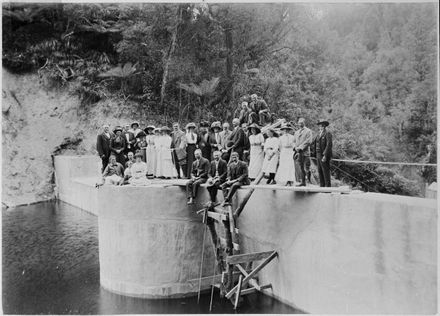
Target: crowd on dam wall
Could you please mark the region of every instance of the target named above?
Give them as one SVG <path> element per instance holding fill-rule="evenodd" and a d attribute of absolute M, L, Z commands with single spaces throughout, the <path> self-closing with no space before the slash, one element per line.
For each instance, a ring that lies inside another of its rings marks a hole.
<path fill-rule="evenodd" d="M 320 187 L 331 187 L 330 162 L 332 155 L 332 135 L 327 129 L 329 123 L 325 118 L 311 124 L 317 125 L 319 130 L 315 135 L 307 126 L 304 118 L 299 118 L 296 131 L 294 125 L 281 120 L 275 120 L 265 100 L 254 94 L 250 96 L 250 102 L 244 101 L 232 122 L 232 130 L 228 122 L 213 121 L 215 122 L 202 121 L 197 124 L 189 122 L 182 131 L 179 123 L 174 123 L 171 130 L 168 126 L 156 127 L 152 125 L 144 126 L 137 122 L 122 126 L 115 126 L 111 132 L 109 124 L 103 124 L 103 131 L 97 136 L 97 150 L 102 160 L 102 184 L 127 185 L 148 185 L 151 178 L 188 178 L 188 199 L 190 204 L 197 193 L 197 187 L 207 181 L 212 188 L 212 199 L 215 200 L 216 190 L 220 188 L 232 187 L 231 192 L 241 185 L 246 184 L 255 179 L 261 174 L 267 179 L 266 184 L 272 184 L 305 186 L 312 181 L 312 169 L 317 168 Z"/>

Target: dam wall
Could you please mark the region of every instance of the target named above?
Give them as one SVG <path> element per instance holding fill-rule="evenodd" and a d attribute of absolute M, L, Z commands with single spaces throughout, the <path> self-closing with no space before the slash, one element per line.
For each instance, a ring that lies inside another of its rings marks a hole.
<path fill-rule="evenodd" d="M 324 193 L 309 193 L 285 190 L 256 189 L 238 220 L 242 253 L 277 250 L 280 255 L 259 273 L 260 284 L 272 283 L 272 288 L 264 292 L 308 313 L 363 313 L 432 314 L 437 312 L 437 200 L 370 193 L 346 194 Z M 99 159 L 95 157 L 55 157 L 56 175 L 60 199 L 99 215 L 99 237 L 101 285 L 108 290 L 125 295 L 155 298 L 194 295 L 197 291 L 204 229 L 200 216 L 195 214 L 208 199 L 206 189 L 202 187 L 195 206 L 187 206 L 184 182 L 155 183 L 149 187 L 105 186 L 95 190 L 94 183 L 99 176 Z M 213 253 L 209 233 L 206 233 L 205 261 L 201 288 L 207 288 L 212 281 Z M 246 193 L 247 188 L 238 191 L 233 203 L 234 208 Z M 90 176 L 94 170 L 98 172 L 98 176 Z"/>

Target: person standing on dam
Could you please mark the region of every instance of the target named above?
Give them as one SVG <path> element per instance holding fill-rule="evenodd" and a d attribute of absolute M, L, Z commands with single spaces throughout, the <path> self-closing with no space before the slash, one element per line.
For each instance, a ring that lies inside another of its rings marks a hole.
<path fill-rule="evenodd" d="M 193 204 L 195 198 L 196 198 L 199 186 L 207 181 L 210 166 L 210 162 L 206 158 L 202 157 L 202 151 L 198 148 L 194 153 L 196 160 L 193 162 L 191 179 L 187 182 L 186 187 L 187 194 L 188 204 Z"/>
<path fill-rule="evenodd" d="M 225 199 L 222 205 L 226 205 L 230 203 L 233 196 L 238 189 L 243 185 L 248 185 L 249 183 L 248 172 L 248 168 L 246 163 L 239 160 L 239 154 L 236 152 L 231 152 L 231 160 L 228 166 L 227 177 L 227 181 L 221 186 Z"/>
<path fill-rule="evenodd" d="M 173 124 L 173 131 L 171 134 L 172 140 L 171 149 L 172 147 L 173 160 L 177 173 L 178 180 L 181 178 L 181 172 L 182 170 L 182 175 L 185 179 L 187 176 L 186 153 L 186 140 L 185 133 L 180 129 L 180 125 L 177 122 Z"/>
<path fill-rule="evenodd" d="M 321 187 L 331 187 L 330 166 L 330 161 L 332 157 L 332 134 L 326 130 L 326 127 L 329 126 L 329 122 L 325 120 L 320 119 L 317 124 L 319 127 L 319 132 L 314 139 L 311 146 L 312 157 L 316 158 L 319 176 L 320 184 Z"/>
<path fill-rule="evenodd" d="M 295 132 L 294 137 L 295 148 L 294 149 L 295 154 L 294 156 L 298 163 L 299 167 L 301 182 L 298 186 L 306 186 L 306 175 L 310 184 L 311 182 L 311 177 L 310 164 L 311 166 L 310 157 L 310 145 L 313 140 L 313 135 L 311 130 L 305 126 L 305 118 L 299 118 L 298 123 L 299 129 Z"/>
<path fill-rule="evenodd" d="M 109 125 L 104 123 L 103 128 L 103 132 L 98 135 L 97 138 L 97 143 L 96 145 L 98 153 L 102 161 L 102 167 L 101 172 L 103 172 L 107 166 L 109 161 L 110 153 L 111 155 L 110 142 L 114 135 L 109 131 Z"/>
<path fill-rule="evenodd" d="M 211 202 L 215 202 L 216 200 L 218 190 L 221 186 L 226 180 L 227 172 L 227 162 L 221 158 L 221 152 L 217 150 L 213 154 L 213 160 L 211 163 L 209 171 L 209 177 L 208 182 L 207 180 L 208 185 L 207 189 L 210 195 Z"/>

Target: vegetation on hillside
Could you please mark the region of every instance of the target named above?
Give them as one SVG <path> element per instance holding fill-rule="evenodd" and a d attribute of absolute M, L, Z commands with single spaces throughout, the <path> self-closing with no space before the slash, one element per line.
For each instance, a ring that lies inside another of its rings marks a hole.
<path fill-rule="evenodd" d="M 277 116 L 296 121 L 299 116 L 304 116 L 312 127 L 318 117 L 328 117 L 335 140 L 335 156 L 350 159 L 406 161 L 422 161 L 427 154 L 427 144 L 436 144 L 436 129 L 437 3 L 398 4 L 129 4 L 20 4 L 4 3 L 3 8 L 3 65 L 13 72 L 37 72 L 56 85 L 68 85 L 81 99 L 84 107 L 91 107 L 102 98 L 115 98 L 136 102 L 143 111 L 183 122 L 191 120 L 230 120 L 242 96 L 253 92 L 263 96 Z M 335 164 L 334 176 L 370 191 L 417 195 L 419 189 L 413 180 L 415 171 L 372 165 Z M 435 180 L 435 169 L 425 169 L 422 175 L 426 179 Z"/>

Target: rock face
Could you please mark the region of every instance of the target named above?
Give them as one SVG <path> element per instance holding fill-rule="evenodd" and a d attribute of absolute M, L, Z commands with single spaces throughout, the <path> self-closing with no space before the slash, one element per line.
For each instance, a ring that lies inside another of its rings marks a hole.
<path fill-rule="evenodd" d="M 53 198 L 54 194 L 53 166 L 52 155 L 69 154 L 96 154 L 95 148 L 96 136 L 103 123 L 108 123 L 112 126 L 128 123 L 134 118 L 138 120 L 146 120 L 145 113 L 139 110 L 138 105 L 133 103 L 110 99 L 98 102 L 92 106 L 82 106 L 80 100 L 69 90 L 69 86 L 58 88 L 49 87 L 37 74 L 15 75 L 2 68 L 2 75 L 2 184 L 2 202 L 4 206 L 12 206 L 36 202 Z"/>

